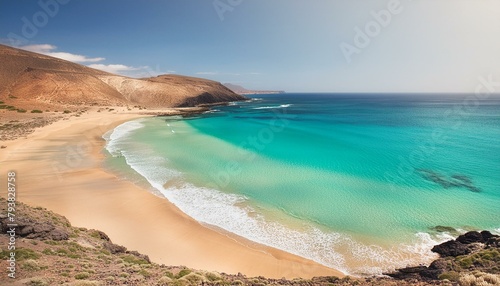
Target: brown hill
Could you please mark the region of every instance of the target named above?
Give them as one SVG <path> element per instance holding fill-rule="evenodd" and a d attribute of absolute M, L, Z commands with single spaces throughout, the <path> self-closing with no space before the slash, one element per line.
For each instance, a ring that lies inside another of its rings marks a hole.
<path fill-rule="evenodd" d="M 269 90 L 249 90 L 239 85 L 228 83 L 224 83 L 224 86 L 236 93 L 241 95 L 258 94 L 280 94 L 285 93 L 285 91 Z"/>
<path fill-rule="evenodd" d="M 218 82 L 203 79 L 174 75 L 165 75 L 153 78 L 137 79 L 112 74 L 60 59 L 6 46 L 0 44 L 0 100 L 8 104 L 15 100 L 15 106 L 22 106 L 36 103 L 45 109 L 50 106 L 113 105 L 138 105 L 150 108 L 158 108 L 184 106 L 192 106 L 198 104 L 207 104 L 240 100 L 245 98 L 234 93 Z"/>

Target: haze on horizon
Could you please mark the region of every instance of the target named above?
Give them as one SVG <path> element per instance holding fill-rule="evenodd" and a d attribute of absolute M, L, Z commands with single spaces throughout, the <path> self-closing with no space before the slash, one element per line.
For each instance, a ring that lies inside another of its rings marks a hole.
<path fill-rule="evenodd" d="M 169 73 L 201 77 L 241 85 L 249 89 L 324 92 L 473 92 L 478 83 L 478 77 L 491 76 L 500 82 L 500 16 L 500 2 L 493 0 L 472 1 L 468 0 L 415 1 L 407 0 L 335 1 L 319 0 L 312 3 L 302 0 L 209 0 L 136 1 L 128 0 L 70 0 L 10 1 L 0 0 L 0 42 L 6 44 L 62 58 L 92 67 L 134 77 L 146 77 Z"/>

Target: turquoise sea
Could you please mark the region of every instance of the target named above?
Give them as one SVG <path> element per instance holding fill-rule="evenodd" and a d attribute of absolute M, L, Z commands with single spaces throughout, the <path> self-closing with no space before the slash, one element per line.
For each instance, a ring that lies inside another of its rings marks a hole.
<path fill-rule="evenodd" d="M 500 97 L 478 99 L 474 95 L 460 94 L 272 94 L 254 96 L 249 100 L 215 108 L 204 114 L 187 117 L 160 117 L 135 120 L 123 124 L 106 134 L 108 158 L 106 164 L 112 170 L 163 195 L 191 217 L 203 223 L 215 226 L 257 242 L 282 249 L 354 275 L 373 274 L 411 264 L 427 263 L 436 257 L 429 251 L 433 244 L 449 239 L 458 233 L 437 231 L 436 226 L 453 227 L 460 233 L 474 228 L 500 232 Z"/>

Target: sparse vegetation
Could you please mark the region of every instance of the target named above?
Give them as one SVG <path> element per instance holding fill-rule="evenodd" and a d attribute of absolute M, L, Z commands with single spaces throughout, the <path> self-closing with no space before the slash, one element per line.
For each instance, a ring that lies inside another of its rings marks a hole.
<path fill-rule="evenodd" d="M 42 110 L 34 109 L 36 110 L 32 110 L 31 113 L 43 113 L 43 111 Z"/>
<path fill-rule="evenodd" d="M 90 277 L 90 274 L 87 272 L 79 272 L 81 273 L 77 273 L 74 277 L 76 277 L 74 278 L 79 280 L 83 279 L 86 279 Z"/>
<path fill-rule="evenodd" d="M 481 286 L 486 285 L 484 286 L 493 285 L 500 285 L 500 275 L 496 275 L 487 273 L 477 272 L 478 273 L 466 274 L 464 275 L 459 278 L 459 285 L 464 286 Z"/>
<path fill-rule="evenodd" d="M 145 277 L 146 278 L 147 278 L 151 277 L 151 273 L 150 273 L 146 270 L 145 269 L 141 269 L 139 272 L 139 274 Z"/>
<path fill-rule="evenodd" d="M 178 279 L 191 273 L 192 271 L 189 269 L 183 269 L 174 277 Z"/>
<path fill-rule="evenodd" d="M 7 105 L 1 104 L 0 107 L 0 109 L 6 109 L 10 111 L 17 110 L 17 108 L 16 107 L 11 105 Z"/>
<path fill-rule="evenodd" d="M 132 255 L 123 255 L 122 258 L 123 261 L 127 263 L 139 265 L 143 264 L 147 264 L 149 263 L 145 260 Z"/>
<path fill-rule="evenodd" d="M 28 271 L 37 271 L 41 269 L 41 268 L 36 260 L 31 259 L 27 259 L 24 263 L 21 264 L 21 268 Z"/>
<path fill-rule="evenodd" d="M 64 114 L 68 114 L 72 112 L 69 110 L 64 110 L 63 112 Z"/>
<path fill-rule="evenodd" d="M 34 277 L 35 278 L 31 278 L 27 283 L 27 285 L 34 286 L 44 286 L 49 285 L 48 281 L 47 280 L 42 278 Z"/>
<path fill-rule="evenodd" d="M 451 272 L 446 272 L 439 275 L 438 279 L 443 280 L 456 281 L 454 282 L 458 281 L 459 277 L 459 273 L 458 273 L 454 271 L 449 271 Z"/>
<path fill-rule="evenodd" d="M 31 249 L 25 248 L 18 248 L 13 252 L 15 253 L 16 261 L 21 261 L 29 259 L 34 259 L 32 260 L 39 259 L 41 255 L 37 253 Z M 10 255 L 11 251 L 1 249 L 3 250 L 0 253 L 0 259 L 5 260 L 10 257 Z"/>

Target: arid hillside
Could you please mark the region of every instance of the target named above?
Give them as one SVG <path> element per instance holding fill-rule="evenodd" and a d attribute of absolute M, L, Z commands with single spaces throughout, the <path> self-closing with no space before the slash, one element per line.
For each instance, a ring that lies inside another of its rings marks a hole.
<path fill-rule="evenodd" d="M 15 106 L 19 108 L 32 109 L 34 105 L 40 109 L 49 109 L 76 106 L 141 106 L 149 108 L 159 108 L 185 106 L 191 106 L 199 104 L 210 104 L 244 99 L 221 84 L 210 80 L 174 75 L 164 75 L 152 78 L 136 79 L 108 73 L 63 60 L 6 46 L 0 44 L 0 101 L 7 105 Z"/>

